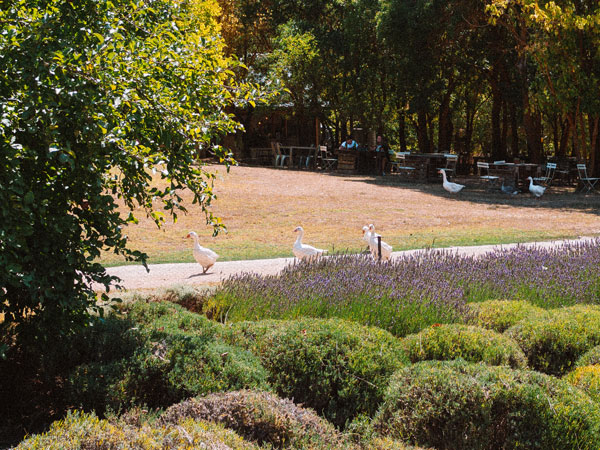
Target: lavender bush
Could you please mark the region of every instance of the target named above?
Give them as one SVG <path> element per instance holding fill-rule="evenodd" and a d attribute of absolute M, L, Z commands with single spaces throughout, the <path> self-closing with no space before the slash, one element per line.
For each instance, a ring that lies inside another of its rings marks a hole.
<path fill-rule="evenodd" d="M 584 243 L 568 244 L 552 249 L 518 247 L 514 249 L 495 251 L 479 257 L 459 256 L 448 251 L 435 250 L 400 257 L 389 263 L 378 263 L 363 255 L 339 255 L 322 259 L 312 264 L 297 264 L 289 266 L 276 276 L 240 275 L 227 279 L 207 301 L 209 315 L 220 320 L 255 320 L 268 318 L 327 317 L 339 317 L 386 329 L 399 336 L 417 331 L 434 323 L 448 323 L 462 321 L 468 312 L 466 303 L 501 298 L 521 299 L 545 308 L 549 308 L 580 303 L 600 303 L 600 239 Z"/>

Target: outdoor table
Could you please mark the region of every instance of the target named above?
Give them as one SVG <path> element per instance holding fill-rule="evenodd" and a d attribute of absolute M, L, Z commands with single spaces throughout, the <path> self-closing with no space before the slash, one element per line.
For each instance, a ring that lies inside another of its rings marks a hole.
<path fill-rule="evenodd" d="M 439 177 L 438 168 L 445 166 L 445 155 L 442 153 L 415 153 L 405 156 L 405 165 L 408 166 L 415 167 L 415 179 L 419 181 L 426 181 L 437 180 Z"/>
<path fill-rule="evenodd" d="M 525 187 L 527 184 L 527 179 L 529 176 L 534 177 L 538 176 L 540 171 L 540 167 L 538 164 L 528 163 L 490 163 L 490 173 L 505 180 L 505 184 L 514 186 L 515 187 Z"/>
<path fill-rule="evenodd" d="M 302 158 L 312 158 L 310 165 L 314 167 L 315 162 L 316 158 L 316 147 L 312 146 L 279 146 L 283 154 L 289 155 L 290 161 L 290 165 L 301 169 Z M 308 168 L 308 163 L 304 166 Z"/>

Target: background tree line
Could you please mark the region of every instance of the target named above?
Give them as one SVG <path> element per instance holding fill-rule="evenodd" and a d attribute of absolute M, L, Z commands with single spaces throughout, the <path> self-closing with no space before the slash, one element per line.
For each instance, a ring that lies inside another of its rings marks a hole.
<path fill-rule="evenodd" d="M 589 161 L 593 173 L 600 173 L 599 98 L 600 5 L 594 0 L 299 0 L 220 0 L 224 36 L 228 51 L 241 57 L 248 69 L 239 74 L 264 86 L 282 83 L 288 90 L 288 100 L 293 101 L 296 114 L 316 115 L 339 142 L 356 125 L 385 134 L 399 149 L 416 148 L 423 152 L 434 151 L 479 154 L 498 160 L 519 157 L 538 163 L 550 155 L 561 159 L 572 156 Z M 252 115 L 252 107 L 247 107 L 245 121 Z"/>

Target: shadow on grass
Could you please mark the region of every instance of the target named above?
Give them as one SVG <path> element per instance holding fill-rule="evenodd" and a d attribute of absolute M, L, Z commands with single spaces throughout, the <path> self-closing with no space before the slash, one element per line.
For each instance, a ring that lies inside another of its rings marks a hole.
<path fill-rule="evenodd" d="M 377 186 L 394 187 L 412 190 L 450 200 L 503 207 L 547 208 L 567 211 L 574 210 L 591 214 L 600 215 L 600 194 L 596 193 L 585 194 L 576 192 L 573 186 L 551 185 L 542 198 L 535 198 L 527 191 L 522 191 L 517 195 L 511 195 L 501 192 L 499 187 L 490 189 L 475 177 L 456 177 L 453 181 L 467 186 L 458 194 L 451 194 L 444 190 L 440 178 L 439 183 L 435 182 L 426 183 L 407 181 L 395 175 L 380 176 L 332 174 L 332 176 L 345 178 L 347 182 L 363 183 Z"/>

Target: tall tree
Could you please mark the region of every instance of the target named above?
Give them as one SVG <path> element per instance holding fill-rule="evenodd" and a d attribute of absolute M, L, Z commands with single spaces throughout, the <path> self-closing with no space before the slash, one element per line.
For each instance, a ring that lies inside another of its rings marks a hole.
<path fill-rule="evenodd" d="M 226 165 L 230 159 L 227 151 L 216 144 L 218 137 L 238 127 L 225 108 L 255 95 L 250 86 L 236 85 L 229 69 L 236 63 L 224 57 L 216 16 L 220 13 L 214 0 L 151 0 L 142 2 L 130 0 L 82 0 L 76 3 L 59 0 L 5 0 L 0 15 L 3 31 L 0 35 L 0 234 L 0 311 L 6 319 L 0 324 L 0 334 L 15 331 L 21 340 L 29 336 L 41 344 L 86 323 L 90 309 L 101 313 L 91 283 L 108 286 L 115 281 L 96 260 L 102 251 L 113 251 L 127 259 L 145 263 L 146 256 L 128 247 L 122 226 L 137 219 L 119 215 L 116 201 L 121 198 L 128 207 L 139 205 L 160 224 L 160 206 L 175 215 L 182 210 L 180 191 L 190 188 L 198 205 L 207 212 L 207 221 L 218 229 L 220 223 L 207 209 L 213 197 L 211 175 L 195 165 L 194 153 L 201 147 L 214 152 Z M 158 185 L 151 184 L 153 171 L 161 180 Z"/>

